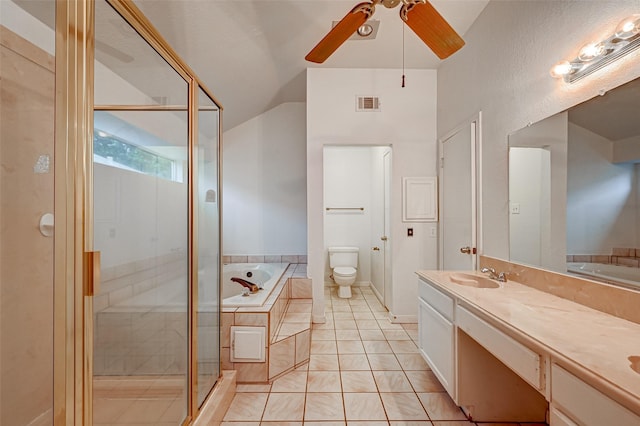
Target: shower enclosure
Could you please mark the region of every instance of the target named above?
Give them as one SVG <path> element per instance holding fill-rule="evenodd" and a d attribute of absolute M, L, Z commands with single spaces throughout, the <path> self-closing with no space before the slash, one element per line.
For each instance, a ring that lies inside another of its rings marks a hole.
<path fill-rule="evenodd" d="M 1 199 L 1 362 L 0 424 L 25 425 L 121 425 L 138 424 L 187 425 L 194 420 L 220 376 L 220 169 L 219 165 L 221 106 L 130 0 L 90 0 L 38 2 L 22 0 L 2 1 L 2 54 Z"/>

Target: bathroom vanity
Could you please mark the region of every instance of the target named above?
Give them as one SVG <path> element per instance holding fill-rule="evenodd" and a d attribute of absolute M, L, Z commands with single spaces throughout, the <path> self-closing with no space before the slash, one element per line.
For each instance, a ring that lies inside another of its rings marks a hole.
<path fill-rule="evenodd" d="M 471 420 L 493 422 L 549 422 L 551 426 L 600 426 L 605 425 L 640 426 L 640 373 L 637 360 L 640 355 L 640 325 L 511 280 L 504 283 L 491 280 L 478 272 L 419 271 L 419 350 L 449 394 Z"/>

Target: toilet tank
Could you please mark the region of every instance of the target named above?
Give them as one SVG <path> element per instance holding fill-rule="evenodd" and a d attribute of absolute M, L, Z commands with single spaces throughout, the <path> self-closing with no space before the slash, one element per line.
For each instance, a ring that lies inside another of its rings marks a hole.
<path fill-rule="evenodd" d="M 342 247 L 328 247 L 329 257 L 329 262 L 332 269 L 336 267 L 342 267 L 349 266 L 357 269 L 358 259 L 358 255 L 359 249 L 356 247 L 340 246 Z"/>

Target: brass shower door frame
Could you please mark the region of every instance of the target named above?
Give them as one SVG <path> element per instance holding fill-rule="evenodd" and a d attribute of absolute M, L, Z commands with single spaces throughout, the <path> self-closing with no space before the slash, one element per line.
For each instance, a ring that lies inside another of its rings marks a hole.
<path fill-rule="evenodd" d="M 56 0 L 56 119 L 55 142 L 55 214 L 56 220 L 54 249 L 55 257 L 54 280 L 54 426 L 68 425 L 87 426 L 92 424 L 93 334 L 93 288 L 100 283 L 94 282 L 93 265 L 97 256 L 87 256 L 93 249 L 93 115 L 95 110 L 177 110 L 188 111 L 188 284 L 188 343 L 188 398 L 187 415 L 183 424 L 188 426 L 199 414 L 197 400 L 197 293 L 198 247 L 197 210 L 198 190 L 197 135 L 199 110 L 215 110 L 215 108 L 199 108 L 198 97 L 200 88 L 213 102 L 219 111 L 217 141 L 218 168 L 217 173 L 218 207 L 222 201 L 221 187 L 222 105 L 191 69 L 178 55 L 131 0 L 106 0 L 137 32 L 188 84 L 189 101 L 187 106 L 111 105 L 94 106 L 95 12 L 95 0 Z M 218 252 L 221 253 L 222 230 L 222 212 L 219 206 L 218 225 L 219 231 Z M 221 259 L 219 255 L 218 278 L 220 283 Z"/>

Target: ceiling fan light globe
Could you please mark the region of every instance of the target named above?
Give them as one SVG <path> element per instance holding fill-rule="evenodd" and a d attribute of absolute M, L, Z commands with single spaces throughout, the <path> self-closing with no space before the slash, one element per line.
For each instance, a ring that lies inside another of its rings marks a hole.
<path fill-rule="evenodd" d="M 372 34 L 373 30 L 373 28 L 370 24 L 366 23 L 364 24 L 358 28 L 357 33 L 358 35 L 362 37 L 366 37 Z"/>

